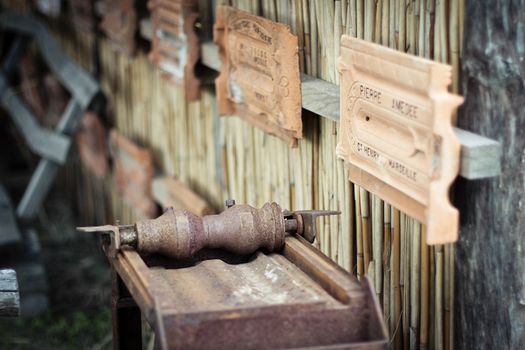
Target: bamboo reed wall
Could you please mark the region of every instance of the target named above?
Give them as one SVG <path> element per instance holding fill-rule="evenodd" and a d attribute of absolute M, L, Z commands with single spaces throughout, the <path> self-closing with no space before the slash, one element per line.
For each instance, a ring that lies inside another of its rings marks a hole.
<path fill-rule="evenodd" d="M 179 178 L 210 202 L 218 210 L 227 197 L 256 206 L 271 200 L 291 209 L 321 209 L 340 210 L 343 215 L 323 220 L 317 244 L 322 251 L 360 278 L 367 275 L 374 284 L 390 332 L 392 347 L 398 349 L 451 349 L 453 344 L 454 246 L 450 245 L 429 247 L 425 243 L 425 227 L 383 201 L 348 181 L 342 161 L 335 158 L 338 123 L 305 112 L 303 116 L 305 137 L 296 149 L 291 149 L 279 139 L 267 135 L 237 118 L 217 116 L 213 87 L 205 88 L 200 102 L 186 103 L 182 92 L 162 79 L 147 59 L 147 52 L 140 51 L 133 60 L 112 51 L 107 41 L 103 39 L 98 44 L 102 85 L 109 98 L 112 123 L 125 135 L 153 150 L 159 171 Z M 458 89 L 458 69 L 461 51 L 464 0 L 224 0 L 217 3 L 231 5 L 289 25 L 300 40 L 300 65 L 303 72 L 337 84 L 340 79 L 336 68 L 340 35 L 344 33 L 413 54 L 448 63 L 454 67 L 453 91 Z M 99 225 L 104 219 L 131 222 L 136 218 L 132 210 L 124 205 L 114 190 L 110 179 L 96 180 L 82 169 L 70 167 L 70 180 L 79 184 L 78 191 L 84 213 Z M 90 40 L 76 36 L 77 40 L 63 40 L 64 46 L 90 68 Z M 104 206 L 107 197 L 111 198 L 109 207 Z"/>

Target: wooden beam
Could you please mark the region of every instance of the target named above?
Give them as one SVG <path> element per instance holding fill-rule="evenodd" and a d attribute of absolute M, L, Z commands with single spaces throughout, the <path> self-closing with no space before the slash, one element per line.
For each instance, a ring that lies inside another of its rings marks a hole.
<path fill-rule="evenodd" d="M 19 315 L 20 305 L 20 300 L 16 275 L 15 271 L 11 269 L 0 269 L 0 317 L 15 317 Z"/>
<path fill-rule="evenodd" d="M 501 168 L 500 160 L 501 156 L 501 148 L 499 142 L 493 140 L 461 129 L 455 128 L 456 135 L 459 139 L 461 144 L 461 158 L 460 175 L 465 178 L 471 180 L 497 176 L 500 174 Z M 317 78 L 303 74 L 301 74 L 302 108 L 318 115 L 332 120 L 338 122 L 340 118 L 340 97 L 339 86 Z M 221 66 L 217 45 L 210 41 L 201 43 L 201 60 L 202 64 L 212 69 L 219 71 Z M 151 24 L 149 19 L 143 19 L 140 24 L 141 32 L 142 37 L 151 41 Z"/>
<path fill-rule="evenodd" d="M 458 117 L 458 125 L 487 135 L 502 143 L 502 169 L 500 178 L 471 182 L 462 180 L 456 188 L 456 204 L 461 213 L 460 238 L 456 246 L 455 281 L 455 322 L 454 327 L 455 349 L 525 349 L 525 343 L 525 171 L 525 86 L 524 82 L 525 70 L 524 54 L 525 50 L 525 14 L 523 1 L 500 1 L 480 0 L 466 2 L 461 78 L 465 103 Z"/>

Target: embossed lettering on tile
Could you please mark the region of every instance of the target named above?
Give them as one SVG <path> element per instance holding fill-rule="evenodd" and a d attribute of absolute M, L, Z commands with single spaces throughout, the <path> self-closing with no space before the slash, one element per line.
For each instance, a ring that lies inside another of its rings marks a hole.
<path fill-rule="evenodd" d="M 339 66 L 341 74 L 341 118 L 337 155 L 346 161 L 351 180 L 427 225 L 427 242 L 436 244 L 456 241 L 458 233 L 458 211 L 450 204 L 448 192 L 450 185 L 459 172 L 459 143 L 453 132 L 451 121 L 453 114 L 463 99 L 448 92 L 452 72 L 449 66 L 403 53 L 345 35 L 342 39 Z"/>
<path fill-rule="evenodd" d="M 217 18 L 214 30 L 214 37 L 220 49 L 220 55 L 223 63 L 221 73 L 216 82 L 219 111 L 221 115 L 238 115 L 267 132 L 276 135 L 292 145 L 296 144 L 298 138 L 302 137 L 300 78 L 298 60 L 298 38 L 290 33 L 289 27 L 227 6 L 220 6 L 217 10 Z"/>

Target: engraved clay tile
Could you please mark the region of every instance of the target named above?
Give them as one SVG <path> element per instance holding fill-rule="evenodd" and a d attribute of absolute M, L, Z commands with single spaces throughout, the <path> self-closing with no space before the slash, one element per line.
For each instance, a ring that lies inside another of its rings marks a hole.
<path fill-rule="evenodd" d="M 137 26 L 137 16 L 135 8 L 134 0 L 104 0 L 104 15 L 100 26 L 109 39 L 111 44 L 114 49 L 130 56 L 134 54 L 135 48 L 135 34 Z"/>
<path fill-rule="evenodd" d="M 80 126 L 75 135 L 75 142 L 78 148 L 80 157 L 85 166 L 98 177 L 101 178 L 107 175 L 109 170 L 106 137 L 105 129 L 97 114 L 89 111 L 85 113 L 80 122 Z"/>
<path fill-rule="evenodd" d="M 209 215 L 214 213 L 208 204 L 204 199 L 194 192 L 182 182 L 172 177 L 166 176 L 159 176 L 154 179 L 152 183 L 152 189 L 153 195 L 157 202 L 164 208 L 184 209 L 189 211 L 196 215 L 200 216 Z"/>
<path fill-rule="evenodd" d="M 150 0 L 147 5 L 151 12 L 152 37 L 149 58 L 161 71 L 164 78 L 185 90 L 186 101 L 196 101 L 200 99 L 200 82 L 195 73 L 195 68 L 200 56 L 200 43 L 195 28 L 196 23 L 199 16 L 197 0 Z"/>
<path fill-rule="evenodd" d="M 450 204 L 449 189 L 459 170 L 460 145 L 452 129 L 452 115 L 463 101 L 463 97 L 447 92 L 451 82 L 452 70 L 450 66 L 396 51 L 382 46 L 344 35 L 341 41 L 341 54 L 338 64 L 341 75 L 341 117 L 337 155 L 345 160 L 349 171 L 350 180 L 427 225 L 427 244 L 441 244 L 457 240 L 459 211 Z"/>
<path fill-rule="evenodd" d="M 297 36 L 291 34 L 289 27 L 249 13 L 226 6 L 218 6 L 216 13 L 216 22 L 214 28 L 214 40 L 218 44 L 222 65 L 220 74 L 216 81 L 216 86 L 219 114 L 224 115 L 237 115 L 265 131 L 281 138 L 293 146 L 297 146 L 297 139 L 302 138 L 301 95 Z"/>
<path fill-rule="evenodd" d="M 157 213 L 157 208 L 152 195 L 151 185 L 154 173 L 154 167 L 152 153 L 148 150 L 138 146 L 122 135 L 114 128 L 110 134 L 110 150 L 113 160 L 114 174 L 117 187 L 119 191 L 123 196 L 125 202 L 132 207 L 144 218 L 154 218 Z"/>
<path fill-rule="evenodd" d="M 71 11 L 72 23 L 76 30 L 81 33 L 90 35 L 94 35 L 96 23 L 96 19 L 94 9 L 94 0 L 69 0 L 69 7 Z"/>

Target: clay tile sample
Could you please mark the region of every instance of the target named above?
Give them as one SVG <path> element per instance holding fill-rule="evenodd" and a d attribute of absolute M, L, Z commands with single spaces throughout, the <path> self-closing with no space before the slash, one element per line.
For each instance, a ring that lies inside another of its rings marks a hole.
<path fill-rule="evenodd" d="M 96 20 L 94 9 L 94 0 L 69 0 L 69 7 L 71 11 L 71 21 L 76 30 L 81 33 L 90 35 L 94 35 L 95 32 Z"/>
<path fill-rule="evenodd" d="M 86 167 L 98 177 L 101 178 L 107 175 L 109 170 L 106 138 L 105 129 L 97 114 L 89 111 L 85 113 L 80 122 L 80 126 L 75 135 L 75 142 L 76 142 L 81 160 Z"/>
<path fill-rule="evenodd" d="M 341 75 L 341 117 L 337 155 L 344 159 L 349 169 L 350 180 L 427 225 L 427 244 L 441 244 L 458 240 L 458 210 L 451 205 L 449 198 L 449 188 L 459 171 L 460 145 L 452 129 L 452 115 L 463 101 L 462 97 L 449 93 L 448 88 L 451 82 L 452 70 L 450 66 L 417 57 L 344 35 L 341 42 L 341 55 L 339 59 L 339 68 Z"/>
<path fill-rule="evenodd" d="M 154 173 L 154 165 L 152 155 L 150 151 L 137 145 L 113 129 L 110 134 L 110 150 L 113 160 L 114 174 L 118 190 L 123 196 L 125 202 L 132 207 L 144 218 L 154 218 L 157 213 L 157 208 L 152 196 L 151 185 Z"/>
<path fill-rule="evenodd" d="M 196 22 L 199 16 L 198 9 L 198 4 L 196 0 L 149 0 L 148 5 L 151 12 L 152 38 L 152 49 L 149 55 L 150 60 L 161 70 L 164 78 L 182 88 L 185 92 L 186 101 L 195 101 L 200 99 L 200 82 L 195 73 L 195 67 L 200 57 L 200 50 L 199 39 L 195 31 Z"/>
<path fill-rule="evenodd" d="M 288 26 L 226 6 L 218 6 L 216 14 L 216 22 L 214 28 L 214 40 L 218 44 L 222 65 L 220 74 L 216 81 L 216 88 L 219 111 L 220 115 L 237 115 L 267 132 L 281 138 L 293 146 L 297 145 L 297 139 L 302 138 L 301 100 L 300 77 L 298 55 L 298 38 L 292 35 Z"/>
<path fill-rule="evenodd" d="M 182 209 L 187 210 L 198 216 L 213 214 L 213 212 L 206 201 L 204 199 L 194 192 L 182 182 L 169 176 L 160 176 L 153 179 L 152 187 L 153 195 L 157 202 L 160 203 L 163 208 L 173 207 L 175 209 Z"/>
<path fill-rule="evenodd" d="M 100 26 L 109 39 L 112 46 L 115 50 L 128 55 L 133 55 L 135 48 L 135 34 L 137 26 L 137 16 L 134 3 L 134 0 L 104 0 L 104 15 Z"/>

